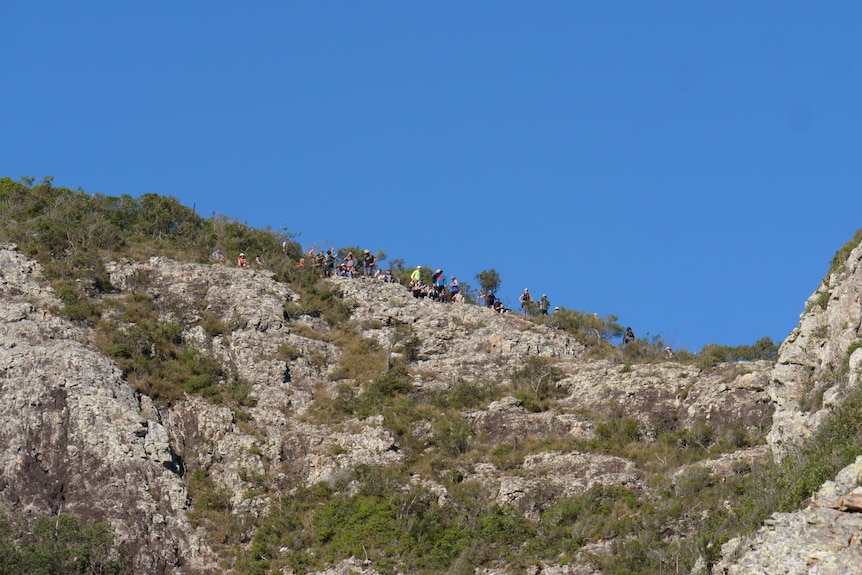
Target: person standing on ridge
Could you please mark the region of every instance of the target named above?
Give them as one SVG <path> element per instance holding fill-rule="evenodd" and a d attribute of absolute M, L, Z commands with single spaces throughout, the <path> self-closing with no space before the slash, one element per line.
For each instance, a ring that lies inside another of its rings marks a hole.
<path fill-rule="evenodd" d="M 532 301 L 532 297 L 526 287 L 524 291 L 519 297 L 519 302 L 521 303 L 523 314 L 526 318 L 527 314 L 527 309 L 529 305 Z"/>
<path fill-rule="evenodd" d="M 539 310 L 541 315 L 548 315 L 548 311 L 550 308 L 550 303 L 546 294 L 543 294 L 538 303 Z"/>
<path fill-rule="evenodd" d="M 371 254 L 370 250 L 365 249 L 364 252 L 363 266 L 364 268 L 364 278 L 366 279 L 372 277 L 375 266 L 377 262 L 375 257 Z"/>

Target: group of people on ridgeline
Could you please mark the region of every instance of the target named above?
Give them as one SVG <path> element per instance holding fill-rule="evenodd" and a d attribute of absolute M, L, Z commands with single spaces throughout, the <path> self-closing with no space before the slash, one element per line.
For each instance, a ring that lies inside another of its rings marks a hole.
<path fill-rule="evenodd" d="M 539 300 L 533 306 L 533 296 L 526 287 L 518 299 L 521 306 L 523 315 L 527 317 L 533 308 L 539 311 L 539 315 L 549 316 L 550 302 L 547 295 L 543 294 Z M 493 309 L 499 313 L 508 313 L 509 311 L 493 293 L 489 291 L 485 291 L 478 296 L 479 300 L 484 300 L 486 307 Z M 555 307 L 554 312 L 559 311 L 559 307 Z"/>
<path fill-rule="evenodd" d="M 211 255 L 211 259 L 215 262 L 220 263 L 224 263 L 225 259 L 221 249 L 217 247 Z M 244 252 L 240 252 L 237 258 L 237 267 L 249 267 L 249 262 Z M 254 257 L 254 263 L 259 267 L 264 267 L 264 263 L 260 255 Z"/>
<path fill-rule="evenodd" d="M 408 287 L 414 298 L 428 298 L 434 301 L 460 303 L 464 303 L 465 299 L 457 278 L 453 275 L 448 285 L 442 269 L 438 269 L 431 275 L 431 284 L 426 284 L 422 278 L 422 266 L 418 265 L 411 273 L 410 280 Z"/>
<path fill-rule="evenodd" d="M 316 253 L 311 249 L 294 265 L 304 268 L 309 260 L 311 268 L 323 278 L 335 277 L 376 279 L 389 283 L 395 283 L 391 269 L 383 270 L 377 268 L 377 259 L 368 249 L 364 250 L 361 262 L 352 251 L 348 253 L 339 264 L 334 248 L 330 248 L 325 253 L 320 249 Z M 431 275 L 431 284 L 426 284 L 422 279 L 422 266 L 418 265 L 411 273 L 408 287 L 414 298 L 428 298 L 434 301 L 461 303 L 466 301 L 455 276 L 447 283 L 442 269 L 438 269 Z M 534 307 L 532 295 L 526 287 L 518 299 L 525 317 L 535 308 L 540 315 L 549 316 L 550 302 L 547 295 L 543 294 Z M 501 314 L 510 311 L 492 291 L 486 290 L 479 294 L 478 300 L 483 301 L 485 306 Z M 636 339 L 631 327 L 627 327 L 623 336 L 623 345 L 628 344 Z M 223 263 L 225 258 L 220 247 L 216 248 L 210 258 L 215 262 Z M 249 263 L 244 252 L 240 252 L 237 261 L 238 267 L 248 267 Z M 260 255 L 253 262 L 259 267 L 265 267 Z M 288 257 L 288 242 L 284 241 L 282 247 L 284 255 Z M 668 347 L 664 350 L 668 358 L 673 356 L 672 348 Z M 552 313 L 557 313 L 561 308 L 555 307 Z M 361 275 L 358 269 L 361 264 L 363 271 Z"/>
<path fill-rule="evenodd" d="M 377 267 L 377 259 L 368 249 L 364 250 L 361 261 L 351 250 L 339 264 L 334 248 L 330 248 L 325 253 L 319 249 L 316 254 L 312 248 L 306 253 L 306 257 L 295 264 L 300 267 L 305 267 L 306 258 L 310 263 L 311 269 L 322 278 L 338 277 L 355 278 L 359 277 L 367 279 L 371 278 L 381 280 L 385 282 L 394 282 L 391 270 L 383 271 Z M 363 271 L 359 272 L 360 265 Z"/>

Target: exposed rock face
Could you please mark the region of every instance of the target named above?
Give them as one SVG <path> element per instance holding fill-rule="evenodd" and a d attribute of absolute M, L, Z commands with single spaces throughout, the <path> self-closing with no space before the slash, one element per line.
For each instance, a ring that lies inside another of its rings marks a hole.
<path fill-rule="evenodd" d="M 862 568 L 862 467 L 861 456 L 855 462 L 841 471 L 835 479 L 824 484 L 808 506 L 798 513 L 775 513 L 752 539 L 743 543 L 736 539 L 725 545 L 722 550 L 725 558 L 712 572 L 730 575 L 770 575 L 777 573 L 792 575 L 814 574 L 827 575 L 842 575 L 859 573 Z"/>
<path fill-rule="evenodd" d="M 343 357 L 325 321 L 312 317 L 287 318 L 284 306 L 300 297 L 265 270 L 154 259 L 143 262 L 111 262 L 106 265 L 119 297 L 139 290 L 151 296 L 161 319 L 185 325 L 184 339 L 248 383 L 255 404 L 243 408 L 243 418 L 230 408 L 190 395 L 165 408 L 134 392 L 113 363 L 92 346 L 92 333 L 54 315 L 59 303 L 39 281 L 39 267 L 8 245 L 0 250 L 0 505 L 11 511 L 35 514 L 69 512 L 89 521 L 110 521 L 119 540 L 132 548 L 135 573 L 185 573 L 213 569 L 214 556 L 188 518 L 188 477 L 200 469 L 229 494 L 231 507 L 240 516 L 257 517 L 270 513 L 271 497 L 283 484 L 333 483 L 358 464 L 386 466 L 404 461 L 403 445 L 385 428 L 382 416 L 322 425 L 306 415 L 320 392 L 331 393 L 339 382 L 358 388 L 352 380 L 332 381 L 331 370 Z M 509 395 L 462 415 L 470 430 L 490 446 L 515 445 L 532 437 L 590 439 L 603 418 L 626 416 L 636 420 L 639 433 L 646 438 L 700 424 L 719 436 L 739 430 L 760 437 L 767 430 L 776 450 L 809 432 L 849 386 L 857 385 L 862 349 L 850 357 L 846 377 L 834 381 L 825 376 L 843 365 L 848 347 L 862 332 L 862 247 L 854 250 L 844 274 L 830 278 L 809 301 L 811 308 L 782 347 L 778 362 L 738 362 L 705 370 L 673 362 L 625 366 L 605 360 L 585 360 L 583 346 L 565 333 L 473 305 L 445 304 L 414 298 L 402 286 L 367 280 L 327 280 L 355 304 L 351 320 L 391 355 L 399 354 L 395 341 L 407 331 L 419 343 L 409 368 L 415 389 L 426 393 L 451 389 L 463 381 L 502 388 L 509 385 L 512 372 L 536 355 L 550 359 L 561 372 L 555 408 L 541 413 L 531 412 Z M 536 517 L 532 501 L 547 491 L 559 496 L 575 495 L 597 484 L 622 485 L 636 492 L 648 491 L 632 461 L 605 454 L 547 451 L 528 454 L 515 471 L 484 461 L 463 472 L 489 489 L 498 503 L 515 505 L 529 517 Z M 825 526 L 853 517 L 857 498 L 849 470 L 810 512 L 837 513 Z M 767 539 L 738 545 L 739 568 L 727 563 L 728 572 L 741 573 L 767 555 Z M 736 460 L 761 457 L 762 446 L 701 463 L 719 475 L 731 473 Z M 798 405 L 809 381 L 823 396 L 823 410 L 803 412 Z M 326 573 L 374 573 L 373 565 L 347 560 Z M 591 573 L 585 565 L 545 565 L 541 573 Z M 418 475 L 413 477 L 444 503 L 446 488 Z M 793 528 L 795 518 L 776 520 L 764 535 Z M 214 336 L 203 326 L 207 319 L 230 327 Z M 419 438 L 432 436 L 432 422 L 422 422 L 414 431 Z M 856 551 L 835 548 L 834 561 L 855 558 Z M 806 552 L 825 567 L 826 554 Z M 273 489 L 256 490 L 262 477 Z"/>
<path fill-rule="evenodd" d="M 0 265 L 3 271 L 0 293 L 0 480 L 3 507 L 8 511 L 27 514 L 69 513 L 90 521 L 108 521 L 121 542 L 136 550 L 132 569 L 142 573 L 164 573 L 183 563 L 192 568 L 207 568 L 210 555 L 189 526 L 184 513 L 188 497 L 165 429 L 159 421 L 145 417 L 132 389 L 122 380 L 114 365 L 87 344 L 87 334 L 47 310 L 59 303 L 37 283 L 39 267 L 21 256 L 10 246 L 0 247 Z"/>
<path fill-rule="evenodd" d="M 774 423 L 767 439 L 775 454 L 781 457 L 786 449 L 810 435 L 849 391 L 859 386 L 862 375 L 862 348 L 848 355 L 849 347 L 862 338 L 862 244 L 851 252 L 841 273 L 830 274 L 808 300 L 799 324 L 781 346 L 778 359 L 770 377 L 769 393 L 775 406 Z M 862 496 L 862 458 L 857 458 L 856 462 L 842 470 L 834 481 L 825 483 L 806 509 L 796 513 L 775 513 L 754 537 L 730 540 L 722 549 L 723 559 L 714 572 L 729 574 L 840 574 L 859 573 L 862 568 L 862 516 L 859 504 Z"/>
<path fill-rule="evenodd" d="M 770 395 L 775 405 L 774 425 L 768 437 L 769 442 L 780 456 L 783 447 L 809 435 L 847 391 L 860 384 L 860 367 L 862 363 L 862 349 L 858 349 L 848 358 L 848 348 L 862 336 L 862 244 L 851 252 L 843 272 L 829 275 L 806 302 L 806 310 L 801 316 L 799 326 L 793 330 L 781 347 L 775 367 L 771 375 Z M 822 396 L 822 405 L 816 400 Z"/>

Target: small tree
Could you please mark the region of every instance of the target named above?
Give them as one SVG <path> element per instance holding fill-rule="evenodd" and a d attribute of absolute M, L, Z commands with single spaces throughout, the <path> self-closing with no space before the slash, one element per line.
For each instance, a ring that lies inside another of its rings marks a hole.
<path fill-rule="evenodd" d="M 494 292 L 498 290 L 501 283 L 501 279 L 498 273 L 494 268 L 492 268 L 480 272 L 475 276 L 479 283 L 480 287 L 483 293 Z"/>
<path fill-rule="evenodd" d="M 543 411 L 547 407 L 543 405 L 544 401 L 555 394 L 554 385 L 563 378 L 563 373 L 549 357 L 529 357 L 521 368 L 514 371 L 510 377 L 516 392 L 516 397 L 522 400 L 526 409 L 534 412 Z M 525 396 L 520 392 L 526 390 L 529 395 Z"/>

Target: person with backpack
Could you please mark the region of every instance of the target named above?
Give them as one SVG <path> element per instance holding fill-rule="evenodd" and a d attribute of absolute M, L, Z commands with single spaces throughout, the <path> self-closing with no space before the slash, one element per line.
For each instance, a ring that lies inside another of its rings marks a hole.
<path fill-rule="evenodd" d="M 523 314 L 526 318 L 528 311 L 528 306 L 532 301 L 532 297 L 527 288 L 526 287 L 524 291 L 519 297 L 519 302 L 521 303 Z"/>
<path fill-rule="evenodd" d="M 454 297 L 455 294 L 459 293 L 460 289 L 458 281 L 456 277 L 452 275 L 451 281 L 449 285 L 450 290 L 450 294 Z"/>
<path fill-rule="evenodd" d="M 548 298 L 546 294 L 543 294 L 538 303 L 538 307 L 541 315 L 548 315 L 548 311 L 550 308 L 550 303 Z"/>
<path fill-rule="evenodd" d="M 365 249 L 364 252 L 363 266 L 364 268 L 364 278 L 367 279 L 372 277 L 375 264 L 376 266 L 376 258 L 371 254 L 370 250 Z"/>
<path fill-rule="evenodd" d="M 325 254 L 324 263 L 324 277 L 331 278 L 335 267 L 336 257 L 334 252 L 334 248 L 331 247 Z"/>
<path fill-rule="evenodd" d="M 486 307 L 490 308 L 494 308 L 494 306 L 496 299 L 492 292 L 488 291 L 480 295 L 478 299 L 484 300 Z"/>

